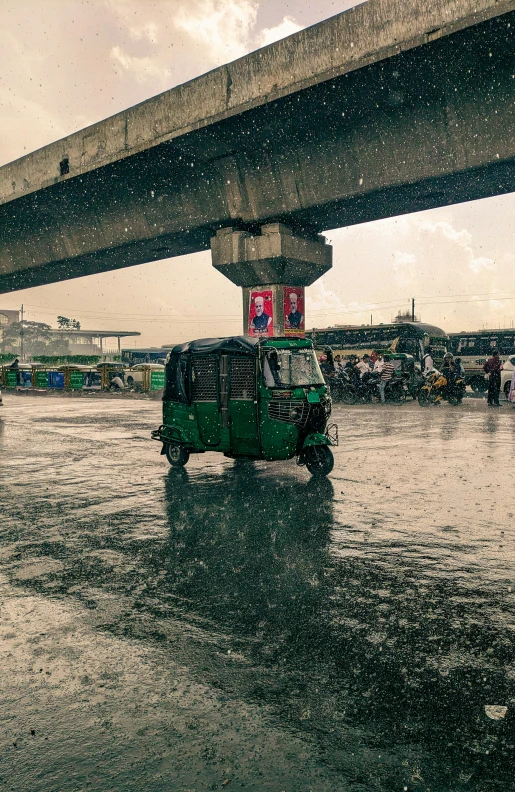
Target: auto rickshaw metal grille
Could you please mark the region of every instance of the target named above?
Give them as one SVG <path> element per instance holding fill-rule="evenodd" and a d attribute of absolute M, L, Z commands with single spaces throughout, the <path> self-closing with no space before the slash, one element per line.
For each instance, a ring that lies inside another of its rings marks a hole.
<path fill-rule="evenodd" d="M 308 402 L 297 400 L 284 401 L 280 400 L 268 402 L 268 414 L 270 418 L 281 421 L 302 426 L 306 425 L 310 410 L 310 406 Z"/>
<path fill-rule="evenodd" d="M 217 394 L 217 362 L 215 358 L 210 356 L 204 357 L 195 357 L 192 361 L 192 400 L 198 402 L 216 402 L 218 397 Z"/>
<path fill-rule="evenodd" d="M 240 400 L 255 400 L 255 363 L 254 359 L 234 358 L 230 362 L 230 398 Z"/>

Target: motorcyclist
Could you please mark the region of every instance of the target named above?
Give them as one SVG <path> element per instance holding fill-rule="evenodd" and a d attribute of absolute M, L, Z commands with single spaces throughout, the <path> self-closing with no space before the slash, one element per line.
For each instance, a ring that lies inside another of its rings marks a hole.
<path fill-rule="evenodd" d="M 331 347 L 326 347 L 324 350 L 325 359 L 322 359 L 320 364 L 321 370 L 326 380 L 334 378 L 336 372 L 333 354 Z"/>
<path fill-rule="evenodd" d="M 357 355 L 351 355 L 344 368 L 350 379 L 358 386 L 360 382 L 361 376 L 361 372 L 357 366 L 359 359 Z"/>
<path fill-rule="evenodd" d="M 357 360 L 356 364 L 356 368 L 359 370 L 361 379 L 365 373 L 369 373 L 371 369 L 370 368 L 370 356 L 366 352 L 363 356 L 361 361 Z"/>
<path fill-rule="evenodd" d="M 455 378 L 455 374 L 454 359 L 452 353 L 445 353 L 443 361 L 442 370 L 441 372 L 447 380 L 448 384 L 453 384 Z"/>
<path fill-rule="evenodd" d="M 341 356 L 338 354 L 334 356 L 334 361 L 335 371 L 338 375 L 343 369 L 343 365 L 341 360 Z"/>

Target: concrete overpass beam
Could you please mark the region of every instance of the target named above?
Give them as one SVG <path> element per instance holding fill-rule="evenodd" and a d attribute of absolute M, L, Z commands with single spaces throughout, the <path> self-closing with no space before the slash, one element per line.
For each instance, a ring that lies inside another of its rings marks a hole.
<path fill-rule="evenodd" d="M 300 234 L 284 224 L 275 222 L 261 226 L 259 233 L 231 228 L 221 228 L 211 240 L 212 263 L 214 267 L 242 289 L 243 299 L 243 331 L 245 335 L 268 336 L 302 335 L 305 327 L 304 287 L 309 286 L 332 267 L 332 247 L 326 243 L 325 237 L 318 234 Z"/>

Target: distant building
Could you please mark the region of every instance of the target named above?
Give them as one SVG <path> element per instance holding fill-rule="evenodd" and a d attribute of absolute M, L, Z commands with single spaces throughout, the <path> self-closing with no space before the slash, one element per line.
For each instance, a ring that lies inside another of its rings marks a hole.
<path fill-rule="evenodd" d="M 68 354 L 73 355 L 102 355 L 110 353 L 120 354 L 121 350 L 121 338 L 140 336 L 142 334 L 137 331 L 107 331 L 63 329 L 52 329 L 50 332 L 51 338 L 51 342 L 57 342 L 61 347 L 63 341 L 68 342 Z M 116 346 L 107 343 L 108 339 L 116 340 Z"/>
<path fill-rule="evenodd" d="M 8 326 L 16 322 L 20 321 L 20 311 L 14 310 L 0 309 L 0 328 Z"/>
<path fill-rule="evenodd" d="M 53 329 L 42 323 L 24 322 L 24 350 L 27 355 L 35 354 L 56 355 L 73 355 L 98 356 L 121 353 L 121 338 L 141 336 L 139 331 L 90 330 L 86 329 Z M 4 338 L 4 331 L 12 325 L 20 322 L 20 311 L 0 309 L 0 344 L 5 352 L 19 355 L 22 351 L 22 338 L 16 333 L 14 338 Z M 37 334 L 37 327 L 42 328 Z"/>
<path fill-rule="evenodd" d="M 408 310 L 403 312 L 399 311 L 397 315 L 393 321 L 396 323 L 415 322 L 419 322 L 420 318 L 416 316 L 413 319 L 411 311 Z"/>

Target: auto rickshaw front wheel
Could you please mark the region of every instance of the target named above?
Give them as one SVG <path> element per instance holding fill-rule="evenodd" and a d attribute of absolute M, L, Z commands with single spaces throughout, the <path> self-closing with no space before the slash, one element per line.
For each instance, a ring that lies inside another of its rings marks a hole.
<path fill-rule="evenodd" d="M 166 456 L 171 466 L 176 467 L 182 467 L 187 464 L 190 455 L 188 450 L 177 444 L 167 444 L 165 451 Z"/>
<path fill-rule="evenodd" d="M 331 449 L 325 445 L 313 445 L 306 448 L 303 455 L 304 461 L 309 472 L 314 476 L 327 476 L 332 470 L 334 466 L 334 458 Z"/>

